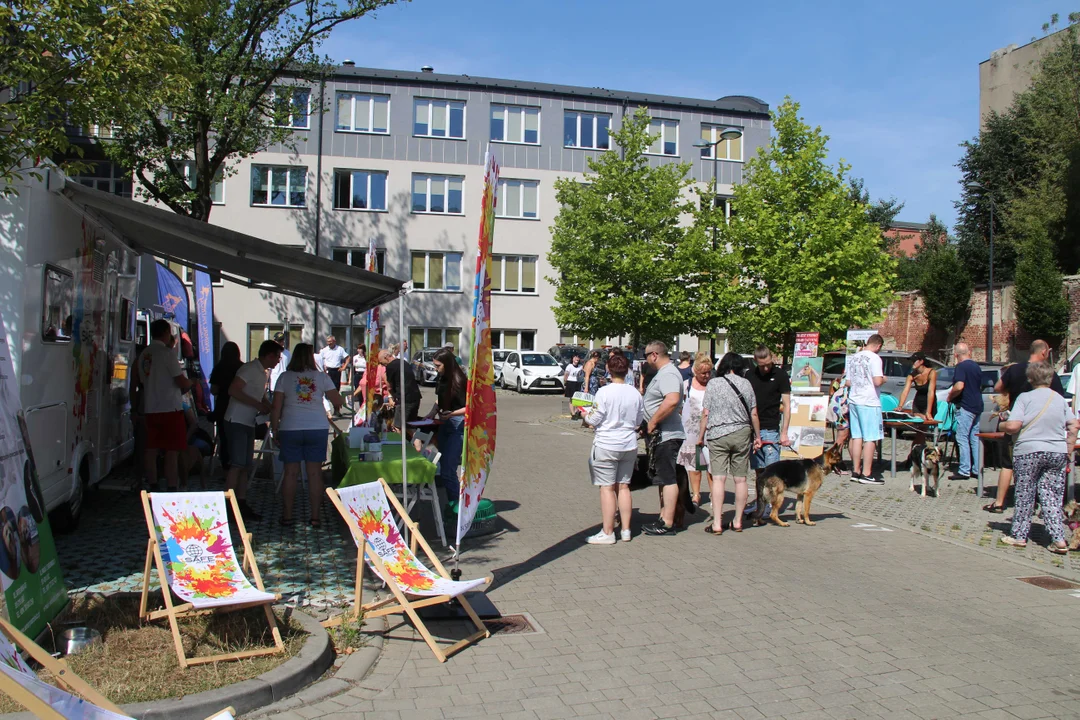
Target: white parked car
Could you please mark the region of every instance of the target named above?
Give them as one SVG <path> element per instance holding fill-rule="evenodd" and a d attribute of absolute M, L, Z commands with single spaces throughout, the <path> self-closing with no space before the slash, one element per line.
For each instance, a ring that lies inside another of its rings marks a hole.
<path fill-rule="evenodd" d="M 503 366 L 503 364 L 512 351 L 507 350 L 493 350 L 493 357 L 494 383 L 498 386 L 501 381 Z"/>
<path fill-rule="evenodd" d="M 556 359 L 547 353 L 534 351 L 520 352 L 511 352 L 503 364 L 500 386 L 504 388 L 513 387 L 519 392 L 535 390 L 563 390 L 563 370 Z"/>

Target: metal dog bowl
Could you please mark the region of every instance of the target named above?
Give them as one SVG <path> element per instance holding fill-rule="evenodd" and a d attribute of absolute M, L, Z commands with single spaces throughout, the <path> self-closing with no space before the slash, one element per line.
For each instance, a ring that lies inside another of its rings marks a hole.
<path fill-rule="evenodd" d="M 100 632 L 91 628 L 83 627 L 75 627 L 62 632 L 60 636 L 60 648 L 64 655 L 69 655 L 76 654 L 80 652 L 93 644 L 101 642 L 101 636 Z"/>

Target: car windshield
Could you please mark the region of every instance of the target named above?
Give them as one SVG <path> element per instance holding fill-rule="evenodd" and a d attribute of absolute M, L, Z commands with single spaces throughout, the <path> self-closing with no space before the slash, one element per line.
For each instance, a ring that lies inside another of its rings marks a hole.
<path fill-rule="evenodd" d="M 553 357 L 545 353 L 534 353 L 532 354 L 523 354 L 522 359 L 523 365 L 528 366 L 556 366 L 560 363 Z"/>
<path fill-rule="evenodd" d="M 511 352 L 503 350 L 497 350 L 493 352 L 493 357 L 494 361 L 499 362 L 505 361 Z"/>
<path fill-rule="evenodd" d="M 842 354 L 824 355 L 824 360 L 823 373 L 839 375 L 844 373 L 846 362 L 846 355 Z"/>

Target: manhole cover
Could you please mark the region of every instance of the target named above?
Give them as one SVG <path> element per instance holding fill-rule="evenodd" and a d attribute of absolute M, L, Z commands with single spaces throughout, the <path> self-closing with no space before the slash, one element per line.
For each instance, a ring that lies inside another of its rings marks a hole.
<path fill-rule="evenodd" d="M 515 634 L 533 634 L 542 632 L 539 627 L 534 625 L 530 618 L 523 614 L 511 614 L 496 618 L 483 620 L 484 624 L 493 635 L 500 634 L 504 635 Z"/>
<path fill-rule="evenodd" d="M 1067 590 L 1080 588 L 1080 584 L 1051 576 L 1033 576 L 1029 577 L 1022 577 L 1016 579 L 1040 588 L 1054 591 L 1059 590 Z"/>

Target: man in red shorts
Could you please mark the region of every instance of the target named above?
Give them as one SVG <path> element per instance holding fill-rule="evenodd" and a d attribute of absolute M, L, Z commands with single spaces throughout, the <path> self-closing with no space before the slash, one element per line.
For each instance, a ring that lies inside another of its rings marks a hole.
<path fill-rule="evenodd" d="M 179 485 L 178 455 L 187 449 L 186 425 L 183 410 L 182 393 L 190 388 L 191 384 L 179 362 L 175 348 L 176 338 L 168 321 L 160 318 L 150 325 L 151 344 L 140 354 L 138 361 L 138 377 L 142 386 L 146 429 L 145 474 L 151 491 L 157 490 L 157 461 L 159 451 L 165 454 L 164 471 L 169 490 L 177 490 Z"/>

